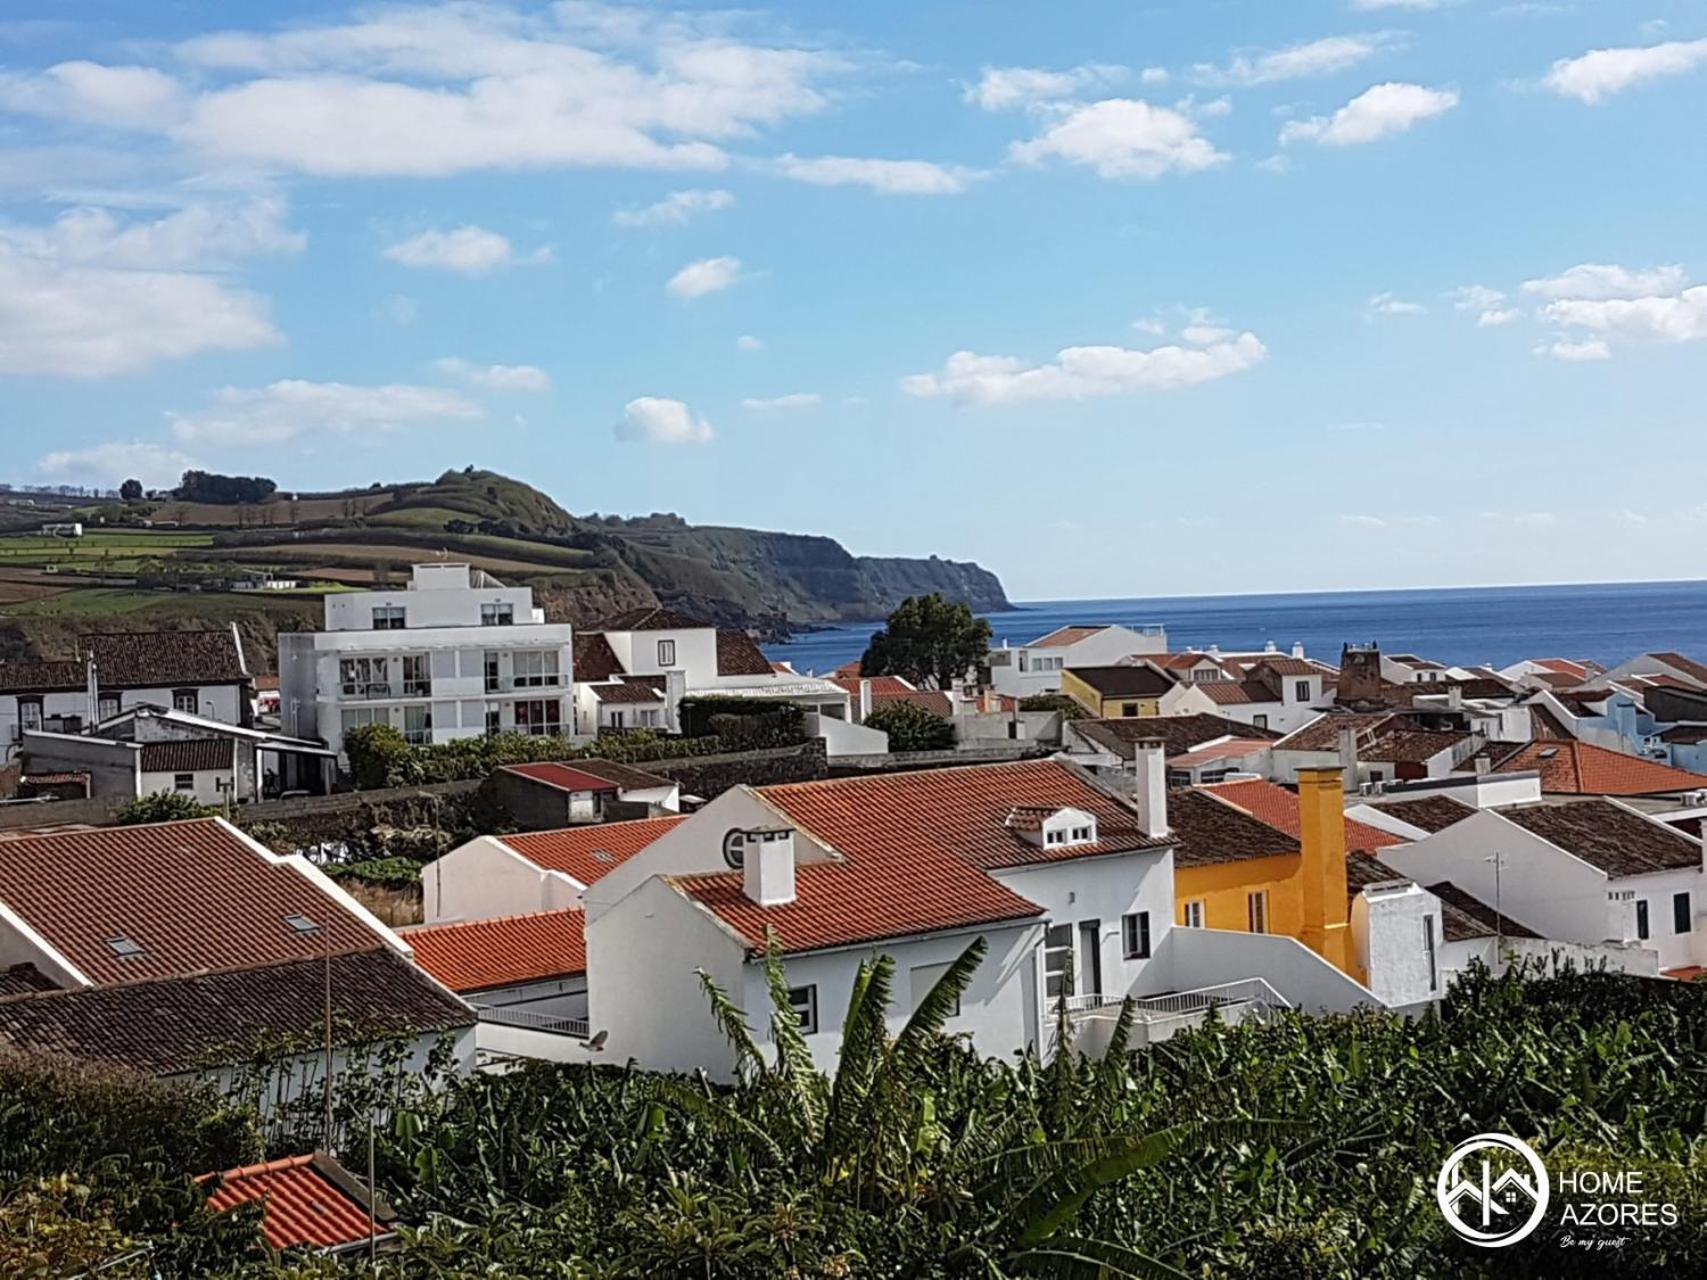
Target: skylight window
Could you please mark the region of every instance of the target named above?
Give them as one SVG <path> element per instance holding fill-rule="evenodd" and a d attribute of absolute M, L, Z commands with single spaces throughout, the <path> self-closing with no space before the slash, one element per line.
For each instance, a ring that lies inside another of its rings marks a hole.
<path fill-rule="evenodd" d="M 301 914 L 290 914 L 283 918 L 285 926 L 293 933 L 297 935 L 309 935 L 318 933 L 320 927 L 315 921 Z"/>
<path fill-rule="evenodd" d="M 106 944 L 116 957 L 123 958 L 129 958 L 144 955 L 144 950 L 142 946 L 129 937 L 121 934 L 106 939 Z"/>

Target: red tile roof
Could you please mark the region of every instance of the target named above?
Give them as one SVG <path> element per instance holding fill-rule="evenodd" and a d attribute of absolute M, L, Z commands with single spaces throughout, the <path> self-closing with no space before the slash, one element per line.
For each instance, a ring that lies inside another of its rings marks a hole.
<path fill-rule="evenodd" d="M 1686 676 L 1707 686 L 1707 665 L 1675 651 L 1662 651 L 1648 655 L 1681 672 Z"/>
<path fill-rule="evenodd" d="M 579 907 L 558 910 L 474 921 L 419 926 L 403 931 L 417 964 L 453 990 L 462 993 L 585 974 L 584 912 Z"/>
<path fill-rule="evenodd" d="M 711 911 L 755 950 L 763 947 L 767 925 L 775 928 L 784 951 L 799 952 L 956 928 L 1035 918 L 1042 910 L 989 875 L 990 870 L 1121 852 L 1166 848 L 1172 841 L 1144 837 L 1131 810 L 1070 765 L 1055 761 L 1030 761 L 783 785 L 758 791 L 800 832 L 835 851 L 838 860 L 797 865 L 795 902 L 762 908 L 744 896 L 739 872 L 671 878 L 673 886 Z M 1039 848 L 1006 822 L 1014 808 L 1080 808 L 1096 817 L 1099 840 L 1093 844 Z"/>
<path fill-rule="evenodd" d="M 1105 625 L 1066 625 L 1034 640 L 1027 647 L 1032 648 L 1065 647 L 1096 635 L 1109 628 Z"/>
<path fill-rule="evenodd" d="M 561 790 L 573 792 L 609 792 L 619 790 L 617 783 L 567 764 L 551 762 L 505 765 L 506 771 Z"/>
<path fill-rule="evenodd" d="M 872 710 L 902 702 L 913 704 L 944 718 L 950 717 L 953 713 L 951 700 L 942 692 L 918 689 L 903 678 L 891 675 L 870 677 Z M 861 682 L 861 677 L 831 676 L 830 681 L 849 694 L 853 712 L 857 717 Z"/>
<path fill-rule="evenodd" d="M 773 674 L 772 665 L 753 638 L 746 631 L 721 629 L 716 633 L 716 652 L 717 672 L 720 676 Z"/>
<path fill-rule="evenodd" d="M 1603 670 L 1597 666 L 1593 668 L 1577 661 L 1559 658 L 1533 659 L 1534 664 L 1552 673 L 1572 676 L 1580 683 Z"/>
<path fill-rule="evenodd" d="M 322 955 L 327 944 L 319 934 L 298 934 L 285 921 L 296 914 L 330 929 L 333 952 L 365 951 L 381 944 L 381 937 L 288 861 L 257 848 L 217 818 L 49 834 L 8 841 L 0 861 L 0 899 L 97 985 Z M 119 955 L 109 940 L 127 939 L 141 949 L 139 954 Z"/>
<path fill-rule="evenodd" d="M 370 1240 L 369 1201 L 359 1182 L 327 1156 L 318 1154 L 290 1157 L 202 1176 L 197 1182 L 216 1180 L 207 1200 L 210 1211 L 218 1213 L 258 1201 L 263 1203 L 262 1232 L 269 1245 L 276 1250 L 302 1245 L 317 1250 L 334 1250 Z M 373 1227 L 379 1237 L 390 1237 L 396 1218 L 388 1206 L 376 1202 Z"/>
<path fill-rule="evenodd" d="M 504 845 L 541 868 L 563 872 L 584 885 L 591 884 L 686 819 L 678 815 L 498 837 Z"/>
<path fill-rule="evenodd" d="M 575 632 L 573 639 L 573 677 L 578 682 L 587 683 L 611 679 L 623 673 L 623 667 L 602 632 Z"/>
<path fill-rule="evenodd" d="M 665 695 L 662 684 L 654 684 L 641 679 L 632 679 L 608 684 L 596 684 L 592 686 L 593 693 L 600 702 L 626 704 L 646 704 L 663 702 Z"/>
<path fill-rule="evenodd" d="M 1265 780 L 1248 780 L 1208 785 L 1204 789 L 1243 808 L 1262 821 L 1296 838 L 1301 836 L 1299 798 L 1296 793 Z M 1406 843 L 1403 838 L 1352 819 L 1345 821 L 1347 850 L 1353 852 L 1367 852 Z"/>
<path fill-rule="evenodd" d="M 604 621 L 600 626 L 600 631 L 657 631 L 707 629 L 711 627 L 710 623 L 662 606 L 644 606 L 626 611 Z"/>
<path fill-rule="evenodd" d="M 1593 795 L 1647 795 L 1707 789 L 1707 777 L 1649 760 L 1577 741 L 1542 741 L 1523 744 L 1491 744 L 1482 752 L 1492 757 L 1491 771 L 1501 773 L 1538 770 L 1543 793 Z M 1459 771 L 1467 771 L 1470 761 L 1458 765 Z"/>
<path fill-rule="evenodd" d="M 1192 683 L 1190 687 L 1200 690 L 1212 701 L 1218 705 L 1235 705 L 1276 702 L 1280 701 L 1277 695 L 1259 680 L 1238 681 L 1209 681 Z"/>
<path fill-rule="evenodd" d="M 1169 766 L 1184 768 L 1230 758 L 1242 758 L 1271 748 L 1272 742 L 1266 739 L 1251 739 L 1233 738 L 1223 742 L 1198 747 L 1179 755 L 1168 758 L 1166 762 Z"/>

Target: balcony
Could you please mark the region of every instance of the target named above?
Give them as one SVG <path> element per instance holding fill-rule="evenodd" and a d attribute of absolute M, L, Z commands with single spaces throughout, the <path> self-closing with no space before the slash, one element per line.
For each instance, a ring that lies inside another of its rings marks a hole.
<path fill-rule="evenodd" d="M 504 677 L 489 675 L 485 677 L 485 690 L 488 694 L 562 690 L 568 686 L 568 680 L 561 674 L 554 673 L 543 675 L 531 675 Z"/>
<path fill-rule="evenodd" d="M 1187 990 L 1132 998 L 1134 1013 L 1132 1042 L 1135 1047 L 1159 1043 L 1182 1031 L 1201 1026 L 1212 1007 L 1225 1023 L 1236 1024 L 1248 1018 L 1264 1019 L 1292 1005 L 1263 978 L 1254 977 Z M 1065 1004 L 1075 1030 L 1075 1045 L 1086 1055 L 1101 1056 L 1120 1013 L 1122 1000 L 1118 997 L 1094 993 L 1068 997 Z"/>
<path fill-rule="evenodd" d="M 379 680 L 346 682 L 339 685 L 339 695 L 342 700 L 363 701 L 392 701 L 430 698 L 432 693 L 430 680 Z"/>
<path fill-rule="evenodd" d="M 566 1036 L 582 1040 L 588 1039 L 589 1025 L 586 1019 L 565 1018 L 536 1013 L 507 1006 L 476 1006 L 477 1019 L 481 1022 L 513 1027 L 549 1034 Z"/>

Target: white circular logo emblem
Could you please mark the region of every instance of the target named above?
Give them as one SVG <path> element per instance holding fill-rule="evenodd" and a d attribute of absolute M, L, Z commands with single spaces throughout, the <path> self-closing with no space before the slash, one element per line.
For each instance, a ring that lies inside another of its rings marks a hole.
<path fill-rule="evenodd" d="M 1550 1200 L 1550 1183 L 1545 1167 L 1533 1149 L 1519 1139 L 1500 1133 L 1483 1133 L 1460 1143 L 1445 1159 L 1436 1182 L 1436 1200 L 1448 1223 L 1459 1236 L 1476 1246 L 1491 1248 L 1513 1245 L 1530 1235 L 1543 1220 Z"/>

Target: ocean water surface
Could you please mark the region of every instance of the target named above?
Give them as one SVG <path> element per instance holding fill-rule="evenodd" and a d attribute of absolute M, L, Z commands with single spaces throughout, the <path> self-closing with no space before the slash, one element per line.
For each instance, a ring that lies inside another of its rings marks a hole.
<path fill-rule="evenodd" d="M 1271 641 L 1284 649 L 1301 640 L 1310 656 L 1336 663 L 1343 643 L 1377 641 L 1385 652 L 1412 652 L 1451 664 L 1504 666 L 1523 658 L 1553 656 L 1593 659 L 1609 666 L 1644 650 L 1677 650 L 1707 662 L 1707 581 L 1060 601 L 1020 603 L 1011 611 L 987 615 L 996 643 L 1024 644 L 1062 625 L 1074 623 L 1165 624 L 1171 648 L 1256 649 Z M 860 656 L 876 624 L 855 624 L 800 634 L 788 643 L 764 646 L 769 658 L 792 662 L 797 670 L 822 673 Z"/>

